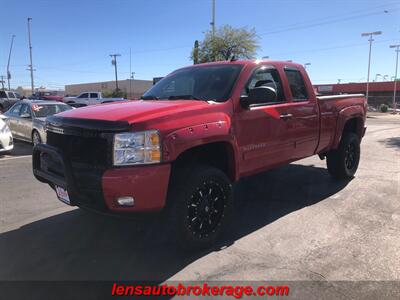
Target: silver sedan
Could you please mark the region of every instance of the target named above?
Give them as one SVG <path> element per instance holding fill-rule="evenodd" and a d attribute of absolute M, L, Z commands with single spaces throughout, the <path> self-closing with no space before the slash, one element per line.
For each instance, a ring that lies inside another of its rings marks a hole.
<path fill-rule="evenodd" d="M 46 143 L 45 121 L 46 117 L 52 115 L 68 110 L 72 109 L 72 107 L 66 104 L 54 101 L 30 100 L 22 100 L 13 105 L 4 115 L 6 118 L 5 120 L 11 131 L 15 139 L 31 142 L 35 145 L 39 143 Z"/>

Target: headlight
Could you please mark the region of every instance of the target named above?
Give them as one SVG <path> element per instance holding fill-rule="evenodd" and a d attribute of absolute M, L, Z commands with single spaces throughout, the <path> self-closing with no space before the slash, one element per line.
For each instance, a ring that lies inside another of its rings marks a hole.
<path fill-rule="evenodd" d="M 157 130 L 149 130 L 149 131 L 114 134 L 113 164 L 116 166 L 159 163 L 161 159 L 160 138 Z"/>

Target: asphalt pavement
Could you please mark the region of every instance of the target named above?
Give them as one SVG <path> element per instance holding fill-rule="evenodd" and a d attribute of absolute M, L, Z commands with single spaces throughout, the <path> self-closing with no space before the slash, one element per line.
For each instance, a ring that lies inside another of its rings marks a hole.
<path fill-rule="evenodd" d="M 10 156 L 0 157 L 0 280 L 155 280 L 159 282 L 170 280 L 315 280 L 325 281 L 346 280 L 400 280 L 400 116 L 378 115 L 368 118 L 366 136 L 361 144 L 362 154 L 359 169 L 354 179 L 347 181 L 334 181 L 327 172 L 325 162 L 316 157 L 308 158 L 277 169 L 241 180 L 235 187 L 236 209 L 235 221 L 229 234 L 221 244 L 207 251 L 192 253 L 180 253 L 167 241 L 157 235 L 156 227 L 134 221 L 119 219 L 91 213 L 69 207 L 58 201 L 53 190 L 33 178 L 31 167 L 31 145 L 17 141 L 15 150 Z"/>

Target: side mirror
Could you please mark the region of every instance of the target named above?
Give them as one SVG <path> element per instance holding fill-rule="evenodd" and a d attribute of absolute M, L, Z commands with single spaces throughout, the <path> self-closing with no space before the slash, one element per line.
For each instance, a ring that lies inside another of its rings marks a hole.
<path fill-rule="evenodd" d="M 264 86 L 260 86 L 249 90 L 248 95 L 249 96 L 242 96 L 240 100 L 241 105 L 245 108 L 249 108 L 251 105 L 262 104 L 266 103 L 275 102 L 277 98 L 277 93 L 275 89 L 271 87 Z"/>
<path fill-rule="evenodd" d="M 31 117 L 32 116 L 28 113 L 25 113 L 20 115 L 21 118 L 30 119 Z"/>

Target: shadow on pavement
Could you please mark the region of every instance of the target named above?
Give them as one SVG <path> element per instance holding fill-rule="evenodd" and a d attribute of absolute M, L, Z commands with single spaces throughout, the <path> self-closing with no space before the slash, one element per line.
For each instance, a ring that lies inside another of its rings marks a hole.
<path fill-rule="evenodd" d="M 14 138 L 14 147 L 11 152 L 6 155 L 1 155 L 0 153 L 0 158 L 5 157 L 16 157 L 20 156 L 31 155 L 32 153 L 33 145 L 29 143 L 21 141 L 15 140 Z"/>
<path fill-rule="evenodd" d="M 400 148 L 400 137 L 391 137 L 393 138 L 389 138 L 382 140 L 381 140 L 378 142 L 385 144 L 387 147 L 392 148 Z"/>
<path fill-rule="evenodd" d="M 126 220 L 88 213 L 77 209 L 72 211 L 47 218 L 25 225 L 20 228 L 0 235 L 0 280 L 104 280 L 153 280 L 160 282 L 166 280 L 181 270 L 190 263 L 211 252 L 220 250 L 214 249 L 199 253 L 180 253 L 172 245 L 137 221 Z M 349 183 L 333 181 L 324 168 L 293 164 L 241 180 L 235 187 L 236 207 L 236 215 L 230 236 L 226 237 L 223 245 L 228 245 L 283 216 L 299 209 L 319 202 L 343 189 Z"/>

